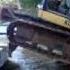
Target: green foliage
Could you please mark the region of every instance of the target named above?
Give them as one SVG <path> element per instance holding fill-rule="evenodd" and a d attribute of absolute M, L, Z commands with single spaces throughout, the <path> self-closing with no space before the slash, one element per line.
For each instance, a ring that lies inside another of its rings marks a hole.
<path fill-rule="evenodd" d="M 21 5 L 26 8 L 36 7 L 38 3 L 40 3 L 41 0 L 19 0 L 21 1 Z"/>
<path fill-rule="evenodd" d="M 25 11 L 25 15 L 27 13 L 29 15 L 35 16 L 36 18 L 37 14 L 37 5 L 43 0 L 20 0 L 21 6 L 23 7 L 23 11 Z"/>

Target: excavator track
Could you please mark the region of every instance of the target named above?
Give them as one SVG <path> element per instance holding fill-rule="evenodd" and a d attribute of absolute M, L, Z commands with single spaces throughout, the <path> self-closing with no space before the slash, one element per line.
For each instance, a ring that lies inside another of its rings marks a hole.
<path fill-rule="evenodd" d="M 22 13 L 24 12 L 17 11 L 19 10 L 15 11 L 10 9 L 10 10 L 7 8 L 3 8 L 2 11 L 1 16 L 3 17 L 0 17 L 4 20 L 8 21 L 11 20 L 9 21 L 13 20 L 11 21 L 18 19 L 22 19 L 25 23 L 29 23 L 29 24 L 33 25 L 47 29 L 58 33 L 61 34 L 65 35 L 70 36 L 70 30 L 60 26 L 56 25 L 55 25 L 52 23 L 44 20 L 40 18 L 29 16 L 31 15 L 26 15 Z"/>
<path fill-rule="evenodd" d="M 54 58 L 58 57 L 57 59 L 64 62 L 69 64 L 70 63 L 69 60 L 69 55 L 66 54 L 68 54 L 66 48 L 65 50 L 66 46 L 70 46 L 70 30 L 67 29 L 56 25 L 52 25 L 50 22 L 46 21 L 43 20 L 39 18 L 35 18 L 31 16 L 27 15 L 26 15 L 19 13 L 14 12 L 15 17 L 16 17 L 14 21 L 12 22 L 11 23 L 8 27 L 7 32 L 8 37 L 11 44 L 16 45 L 16 46 L 19 45 L 24 46 L 22 45 L 28 46 L 32 48 L 38 47 L 40 49 L 44 49 L 42 50 L 46 51 L 48 47 L 48 52 L 52 54 L 49 54 L 50 55 L 56 57 Z M 53 54 L 54 54 L 53 51 L 55 50 L 59 50 L 55 48 L 57 47 L 50 47 L 58 44 L 61 44 L 63 47 L 63 51 L 59 51 L 59 53 L 55 52 L 56 56 L 54 55 Z"/>
<path fill-rule="evenodd" d="M 70 30 L 60 26 L 52 24 L 51 22 L 47 21 L 44 20 L 40 18 L 34 17 L 27 15 L 22 14 L 24 13 L 18 13 L 20 12 L 16 13 L 18 12 L 15 13 L 14 11 L 15 16 L 20 18 L 24 21 L 22 22 L 29 23 L 27 24 L 33 25 L 44 28 L 45 29 L 47 29 L 57 33 L 65 35 L 70 36 Z"/>

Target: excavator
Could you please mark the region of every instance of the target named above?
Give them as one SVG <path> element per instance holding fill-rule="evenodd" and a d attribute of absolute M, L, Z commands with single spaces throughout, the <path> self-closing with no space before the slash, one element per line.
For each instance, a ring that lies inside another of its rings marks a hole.
<path fill-rule="evenodd" d="M 69 11 L 69 7 L 65 4 L 62 5 L 62 2 L 64 2 L 64 0 L 60 1 L 60 0 L 56 0 L 56 2 L 54 2 L 55 0 L 48 0 L 48 1 L 47 0 L 43 0 L 43 5 L 41 4 L 38 5 L 39 8 L 40 8 L 38 12 L 38 16 L 44 20 L 48 21 L 48 22 L 50 22 L 51 24 L 58 25 L 59 26 L 67 29 L 70 29 L 70 19 L 69 19 L 69 16 L 70 16 L 70 11 Z M 57 3 L 57 2 L 59 2 Z M 65 3 L 66 3 L 66 2 Z M 51 6 L 52 6 L 52 7 Z M 66 7 L 65 7 L 66 6 Z"/>
<path fill-rule="evenodd" d="M 37 47 L 40 51 L 41 49 L 48 52 L 49 53 L 51 53 L 48 55 L 53 55 L 55 57 L 57 56 L 55 55 L 59 55 L 57 57 L 62 61 L 66 63 L 69 63 L 70 65 L 70 53 L 69 55 L 70 47 L 70 15 L 69 17 L 70 13 L 70 9 L 68 5 L 67 6 L 67 2 L 64 3 L 65 0 L 41 0 L 43 1 L 39 4 L 38 4 L 37 8 L 38 6 L 38 17 L 31 17 L 33 16 L 23 14 L 22 12 L 13 10 L 13 15 L 9 15 L 11 16 L 9 17 L 8 16 L 3 14 L 2 18 L 10 18 L 12 17 L 14 20 L 10 22 L 10 23 L 7 29 L 7 35 L 10 42 L 9 45 L 12 50 L 13 48 L 12 52 L 17 46 L 21 45 L 19 46 L 23 46 L 29 48 L 35 48 Z M 3 13 L 6 11 L 2 12 Z M 54 55 L 52 54 L 56 54 Z"/>

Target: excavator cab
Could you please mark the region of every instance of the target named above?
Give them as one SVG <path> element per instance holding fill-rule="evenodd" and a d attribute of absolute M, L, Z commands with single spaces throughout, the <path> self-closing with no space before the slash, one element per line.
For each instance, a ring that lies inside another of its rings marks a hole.
<path fill-rule="evenodd" d="M 70 9 L 68 5 L 69 5 L 67 1 L 66 3 L 66 0 L 44 0 L 41 2 L 42 3 L 38 5 L 38 17 L 42 18 L 42 19 L 50 22 L 50 23 L 58 26 L 66 29 L 70 29 Z"/>

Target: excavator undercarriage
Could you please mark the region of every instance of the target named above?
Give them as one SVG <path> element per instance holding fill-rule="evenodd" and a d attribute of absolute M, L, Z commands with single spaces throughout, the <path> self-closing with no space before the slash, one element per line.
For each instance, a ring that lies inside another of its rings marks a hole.
<path fill-rule="evenodd" d="M 1 19 L 4 21 L 9 21 L 10 23 L 7 29 L 7 35 L 10 42 L 9 44 L 9 48 L 10 46 L 12 50 L 13 46 L 15 48 L 11 51 L 15 50 L 16 47 L 20 45 L 21 46 L 23 46 L 29 48 L 38 48 L 39 50 L 43 50 L 49 54 L 49 55 L 53 56 L 61 61 L 65 62 L 66 63 L 70 64 L 70 53 L 69 55 L 70 49 L 70 30 L 63 27 L 52 24 L 51 23 L 51 22 L 46 21 L 40 18 L 36 18 L 28 15 L 25 15 L 18 11 L 18 12 L 13 10 L 13 12 L 11 12 L 7 7 L 7 9 L 3 9 L 3 12 L 1 12 L 5 14 L 1 15 L 2 17 Z M 8 16 L 7 14 L 8 12 Z"/>
<path fill-rule="evenodd" d="M 8 29 L 7 33 L 8 32 L 7 34 L 10 41 L 10 43 L 12 43 L 15 47 L 16 45 L 15 49 L 18 45 L 24 46 L 22 45 L 25 45 L 25 47 L 32 48 L 37 48 L 41 50 L 43 50 L 49 53 L 52 53 L 49 55 L 53 55 L 55 57 L 53 54 L 57 55 L 57 57 L 61 60 L 65 60 L 63 61 L 69 63 L 68 60 L 70 59 L 69 50 L 70 52 L 69 48 L 70 44 L 70 30 L 67 30 L 61 27 L 59 27 L 55 25 L 51 25 L 50 22 L 45 21 L 41 19 L 32 17 L 27 15 L 20 14 L 14 13 L 16 17 L 20 18 L 21 19 L 16 20 L 9 25 Z M 66 59 L 67 61 L 65 61 Z"/>

